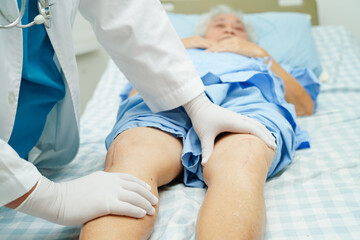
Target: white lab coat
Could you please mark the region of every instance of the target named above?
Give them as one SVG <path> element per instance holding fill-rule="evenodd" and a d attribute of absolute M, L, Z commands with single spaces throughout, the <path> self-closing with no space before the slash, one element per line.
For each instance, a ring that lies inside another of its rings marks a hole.
<path fill-rule="evenodd" d="M 12 133 L 17 107 L 22 68 L 22 30 L 18 28 L 6 29 L 0 29 L 0 162 L 0 207 L 23 195 L 31 189 L 39 179 L 40 175 L 38 168 L 61 168 L 75 157 L 79 144 L 79 90 L 78 75 L 72 40 L 71 27 L 78 9 L 86 19 L 90 21 L 99 41 L 154 112 L 171 109 L 180 106 L 200 94 L 204 89 L 203 85 L 169 21 L 158 0 L 50 0 L 52 13 L 51 28 L 46 30 L 56 53 L 54 59 L 59 65 L 65 82 L 66 92 L 64 99 L 57 103 L 49 115 L 42 136 L 29 155 L 29 161 L 22 160 L 13 149 L 7 143 Z M 16 0 L 1 2 L 1 8 L 14 16 L 17 8 Z M 0 23 L 5 23 L 4 19 L 0 19 Z"/>

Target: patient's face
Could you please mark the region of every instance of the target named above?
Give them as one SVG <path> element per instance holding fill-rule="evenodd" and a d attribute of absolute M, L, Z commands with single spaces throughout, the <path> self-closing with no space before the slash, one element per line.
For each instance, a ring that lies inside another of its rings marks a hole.
<path fill-rule="evenodd" d="M 238 17 L 232 14 L 220 14 L 212 19 L 207 28 L 206 35 L 205 33 L 205 38 L 211 40 L 215 41 L 219 41 L 232 37 L 238 37 L 245 40 L 248 40 L 248 35 L 246 29 L 244 25 Z"/>

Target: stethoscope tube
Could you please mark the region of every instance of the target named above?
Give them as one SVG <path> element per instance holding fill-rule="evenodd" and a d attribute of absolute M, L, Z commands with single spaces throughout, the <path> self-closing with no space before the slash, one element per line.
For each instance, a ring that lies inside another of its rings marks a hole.
<path fill-rule="evenodd" d="M 21 19 L 23 18 L 26 7 L 26 0 L 22 0 L 21 9 L 19 15 L 19 16 L 16 20 L 12 22 L 7 18 L 1 10 L 0 9 L 0 14 L 9 22 L 11 22 L 10 24 L 6 25 L 0 25 L 0 29 L 6 29 L 15 27 L 22 28 L 27 28 L 36 25 L 43 24 L 48 28 L 50 28 L 51 24 L 50 23 L 51 16 L 50 7 L 48 0 L 44 0 L 44 4 L 39 0 L 38 3 L 38 9 L 40 14 L 35 17 L 33 21 L 27 24 L 23 25 L 21 23 Z"/>

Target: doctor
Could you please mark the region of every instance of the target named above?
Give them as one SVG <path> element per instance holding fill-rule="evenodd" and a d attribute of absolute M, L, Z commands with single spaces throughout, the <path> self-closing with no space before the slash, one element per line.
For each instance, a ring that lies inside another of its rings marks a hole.
<path fill-rule="evenodd" d="M 77 67 L 72 43 L 71 28 L 78 9 L 92 25 L 98 40 L 131 82 L 154 112 L 162 111 L 184 106 L 201 140 L 204 160 L 211 156 L 215 136 L 224 131 L 253 133 L 265 141 L 270 147 L 275 148 L 274 140 L 266 128 L 256 122 L 212 104 L 204 93 L 204 87 L 158 0 L 58 0 L 6 0 L 0 4 L 0 134 L 0 206 L 4 206 L 57 223 L 67 225 L 77 225 L 106 214 L 125 215 L 138 218 L 155 213 L 152 205 L 157 204 L 157 199 L 150 193 L 148 185 L 135 177 L 124 174 L 99 171 L 83 177 L 66 182 L 55 183 L 43 176 L 37 168 L 61 169 L 75 157 L 79 147 L 79 85 Z M 35 17 L 35 26 L 21 29 L 21 24 L 31 23 Z M 21 21 L 16 19 L 20 8 L 24 16 Z"/>

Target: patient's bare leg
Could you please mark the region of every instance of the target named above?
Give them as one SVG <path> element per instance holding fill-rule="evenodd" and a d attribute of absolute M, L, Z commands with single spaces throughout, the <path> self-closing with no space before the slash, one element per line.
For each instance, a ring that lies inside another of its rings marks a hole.
<path fill-rule="evenodd" d="M 105 171 L 129 173 L 140 178 L 149 184 L 152 188 L 153 193 L 158 196 L 157 188 L 168 183 L 176 177 L 183 169 L 181 163 L 182 141 L 169 134 L 153 128 L 140 127 L 130 129 L 120 134 L 110 146 L 106 159 Z M 141 219 L 119 216 L 107 216 L 96 219 L 85 224 L 80 235 L 80 239 L 147 239 L 150 235 L 152 231 L 158 209 L 156 205 L 156 213 L 152 216 L 146 216 Z"/>
<path fill-rule="evenodd" d="M 227 134 L 219 139 L 216 143 L 213 154 L 203 169 L 204 179 L 208 186 L 208 190 L 204 201 L 199 213 L 197 227 L 197 239 L 200 240 L 204 239 L 208 240 L 215 239 L 244 239 L 248 240 L 253 239 L 262 239 L 264 234 L 265 226 L 265 215 L 264 186 L 266 179 L 266 175 L 274 157 L 275 152 L 267 147 L 260 139 L 254 136 L 246 134 Z"/>

